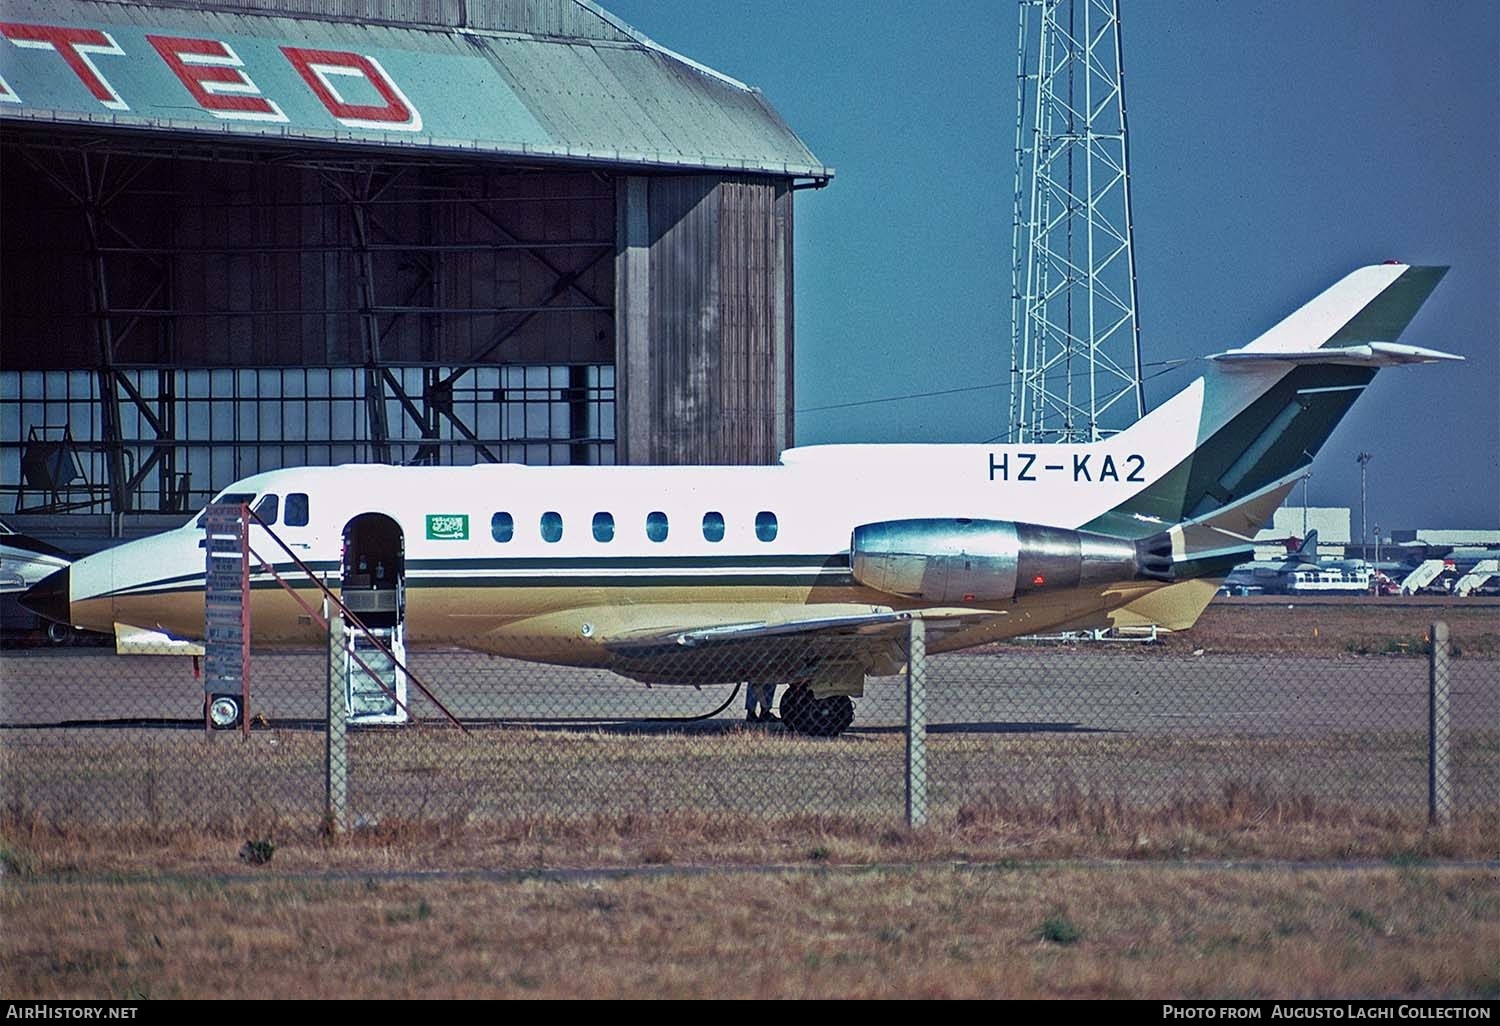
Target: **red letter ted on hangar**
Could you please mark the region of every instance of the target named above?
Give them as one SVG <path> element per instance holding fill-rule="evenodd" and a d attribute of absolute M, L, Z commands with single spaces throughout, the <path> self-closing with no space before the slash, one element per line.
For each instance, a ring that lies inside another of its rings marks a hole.
<path fill-rule="evenodd" d="M 56 51 L 101 104 L 112 110 L 129 110 L 128 106 L 110 84 L 90 58 L 91 54 L 125 55 L 125 51 L 117 45 L 110 35 L 100 30 L 0 22 L 0 33 L 20 48 Z M 20 98 L 10 86 L 0 79 L 0 89 L 6 102 L 21 102 Z"/>
<path fill-rule="evenodd" d="M 421 114 L 375 56 L 348 51 L 280 46 L 279 50 L 329 115 L 348 128 L 420 132 L 424 124 Z M 161 60 L 202 110 L 219 119 L 286 123 L 289 119 L 281 105 L 261 91 L 251 76 L 242 57 L 226 42 L 207 38 L 149 35 L 145 37 Z M 127 111 L 131 108 L 93 58 L 100 55 L 129 57 L 109 33 L 96 29 L 0 22 L 0 34 L 17 47 L 55 51 L 100 104 L 113 111 Z M 347 95 L 350 85 L 360 82 L 381 101 L 374 103 L 352 102 Z M 24 103 L 24 96 L 0 77 L 0 102 Z"/>
<path fill-rule="evenodd" d="M 279 106 L 263 97 L 253 81 L 242 69 L 245 64 L 227 43 L 215 40 L 147 35 L 146 39 L 201 106 L 216 117 L 238 120 L 256 120 L 285 122 L 289 120 Z"/>

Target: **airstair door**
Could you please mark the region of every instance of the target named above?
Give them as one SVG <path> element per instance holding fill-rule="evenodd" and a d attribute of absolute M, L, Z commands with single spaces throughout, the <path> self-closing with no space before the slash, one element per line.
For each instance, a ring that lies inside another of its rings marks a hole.
<path fill-rule="evenodd" d="M 345 659 L 349 722 L 368 724 L 393 724 L 406 722 L 407 678 L 401 667 L 406 663 L 404 636 L 405 603 L 404 538 L 400 525 L 388 515 L 372 512 L 357 516 L 345 526 L 341 589 L 343 605 L 364 627 L 349 624 L 346 638 Z"/>
<path fill-rule="evenodd" d="M 1416 594 L 1436 581 L 1443 574 L 1445 563 L 1440 559 L 1431 559 L 1425 561 L 1403 579 L 1401 586 L 1402 594 L 1411 595 Z"/>
<path fill-rule="evenodd" d="M 1454 585 L 1453 594 L 1460 597 L 1467 597 L 1489 584 L 1491 578 L 1500 576 L 1500 560 L 1480 560 L 1470 572 L 1459 579 Z"/>
<path fill-rule="evenodd" d="M 373 628 L 363 632 L 351 625 L 348 629 L 345 653 L 348 710 L 349 722 L 361 724 L 399 724 L 407 721 L 407 676 L 400 667 L 405 664 L 404 628 L 399 624 L 391 628 Z"/>

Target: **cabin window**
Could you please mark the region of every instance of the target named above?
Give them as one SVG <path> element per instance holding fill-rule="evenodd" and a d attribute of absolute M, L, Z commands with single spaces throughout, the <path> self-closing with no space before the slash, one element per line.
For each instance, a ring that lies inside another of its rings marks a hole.
<path fill-rule="evenodd" d="M 756 514 L 755 529 L 757 538 L 762 542 L 771 542 L 775 540 L 778 530 L 778 523 L 776 515 L 772 512 L 763 511 Z"/>
<path fill-rule="evenodd" d="M 561 540 L 563 533 L 563 518 L 558 512 L 548 511 L 543 514 L 540 521 L 542 538 L 549 543 L 555 543 Z"/>
<path fill-rule="evenodd" d="M 279 511 L 279 497 L 275 494 L 267 494 L 254 506 L 253 511 L 262 523 L 267 526 L 274 526 L 277 522 Z"/>
<path fill-rule="evenodd" d="M 309 499 L 307 493 L 290 493 L 287 497 L 285 505 L 285 515 L 284 522 L 286 526 L 298 527 L 307 525 L 310 519 L 309 512 Z"/>
<path fill-rule="evenodd" d="M 497 512 L 492 515 L 491 522 L 491 529 L 492 539 L 498 543 L 506 543 L 511 541 L 514 535 L 514 519 L 511 514 L 504 512 Z"/>
<path fill-rule="evenodd" d="M 725 529 L 725 520 L 720 512 L 708 512 L 703 516 L 702 527 L 704 539 L 712 543 L 717 543 L 723 540 Z"/>
<path fill-rule="evenodd" d="M 615 525 L 613 515 L 607 512 L 598 512 L 593 516 L 592 527 L 593 535 L 596 542 L 607 543 L 612 541 L 615 533 Z"/>
<path fill-rule="evenodd" d="M 657 543 L 663 542 L 667 539 L 669 531 L 668 516 L 662 511 L 653 511 L 646 517 L 646 534 L 650 541 Z"/>

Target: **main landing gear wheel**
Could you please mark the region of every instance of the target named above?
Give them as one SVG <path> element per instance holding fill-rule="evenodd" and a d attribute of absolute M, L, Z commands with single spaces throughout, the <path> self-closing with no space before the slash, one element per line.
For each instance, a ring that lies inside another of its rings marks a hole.
<path fill-rule="evenodd" d="M 791 686 L 781 698 L 780 711 L 782 722 L 795 732 L 820 737 L 831 737 L 839 735 L 850 726 L 854 717 L 853 701 L 847 696 L 834 696 L 822 699 L 816 698 L 808 686 L 800 684 Z"/>
<path fill-rule="evenodd" d="M 209 696 L 207 714 L 211 727 L 216 730 L 229 730 L 239 726 L 243 714 L 240 696 L 224 694 Z"/>

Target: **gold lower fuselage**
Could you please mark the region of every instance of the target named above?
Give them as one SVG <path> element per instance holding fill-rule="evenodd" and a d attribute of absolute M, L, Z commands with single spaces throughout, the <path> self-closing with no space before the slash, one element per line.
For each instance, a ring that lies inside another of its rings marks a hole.
<path fill-rule="evenodd" d="M 623 587 L 481 585 L 415 581 L 405 591 L 404 625 L 407 648 L 455 647 L 502 656 L 561 665 L 618 669 L 637 675 L 645 660 L 673 657 L 674 636 L 687 631 L 738 624 L 781 624 L 889 610 L 928 609 L 919 601 L 905 600 L 854 584 L 797 586 L 749 584 Z M 963 616 L 963 627 L 931 635 L 927 650 L 940 653 L 1049 630 L 1156 624 L 1175 629 L 1190 626 L 1214 592 L 1214 581 L 1192 581 L 1168 587 L 1141 582 L 1027 595 L 1024 599 L 934 612 L 934 616 Z M 75 623 L 100 629 L 119 624 L 162 631 L 178 639 L 199 640 L 204 634 L 204 596 L 200 587 L 97 598 L 73 603 Z M 306 582 L 292 593 L 268 578 L 256 581 L 250 593 L 250 621 L 254 646 L 308 648 L 327 645 L 326 630 L 308 610 L 321 611 L 324 596 L 316 586 Z M 761 640 L 760 647 L 803 645 L 808 638 L 795 635 Z M 711 675 L 728 679 L 734 668 L 718 659 Z M 888 660 L 870 661 L 869 673 L 894 672 Z M 859 637 L 850 639 L 851 652 L 858 651 Z"/>

